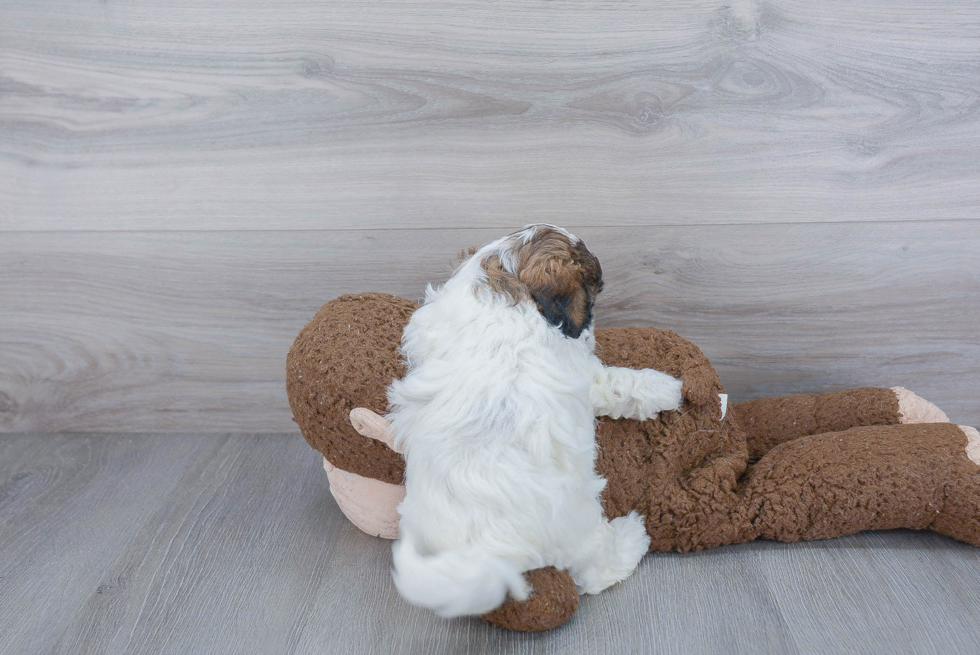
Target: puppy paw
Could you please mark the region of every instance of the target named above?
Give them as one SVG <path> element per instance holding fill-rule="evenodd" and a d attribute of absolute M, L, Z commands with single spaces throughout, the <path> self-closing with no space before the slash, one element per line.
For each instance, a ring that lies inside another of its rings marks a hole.
<path fill-rule="evenodd" d="M 625 579 L 634 571 L 642 557 L 647 553 L 650 542 L 642 517 L 634 511 L 625 516 L 614 519 L 608 523 L 605 547 L 601 555 L 576 577 L 576 583 L 583 593 L 595 594 Z"/>
<path fill-rule="evenodd" d="M 635 414 L 632 418 L 643 420 L 655 417 L 659 412 L 679 409 L 683 401 L 682 390 L 682 381 L 662 372 L 651 369 L 641 369 L 639 373 L 637 385 L 634 389 L 634 398 L 636 402 Z"/>
<path fill-rule="evenodd" d="M 635 511 L 631 511 L 627 515 L 613 519 L 610 523 L 615 533 L 615 547 L 617 567 L 622 573 L 622 579 L 628 576 L 636 567 L 641 559 L 648 551 L 651 539 L 646 530 L 643 517 Z"/>
<path fill-rule="evenodd" d="M 604 415 L 615 419 L 622 418 L 644 420 L 655 417 L 660 411 L 678 409 L 682 402 L 682 381 L 662 372 L 652 369 L 632 369 L 620 367 L 604 367 L 601 372 L 593 381 L 590 391 L 590 400 L 597 416 Z"/>

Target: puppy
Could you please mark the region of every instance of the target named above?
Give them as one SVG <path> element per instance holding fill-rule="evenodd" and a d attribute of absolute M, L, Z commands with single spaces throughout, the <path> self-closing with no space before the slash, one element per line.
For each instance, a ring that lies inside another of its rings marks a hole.
<path fill-rule="evenodd" d="M 463 262 L 442 288 L 427 287 L 425 303 L 415 312 L 403 334 L 402 353 L 407 362 L 408 374 L 389 388 L 390 421 L 396 447 L 404 452 L 406 463 L 406 497 L 398 507 L 400 539 L 393 546 L 394 582 L 403 598 L 445 617 L 481 614 L 498 607 L 509 595 L 523 601 L 530 592 L 522 572 L 549 565 L 568 570 L 581 593 L 596 593 L 628 577 L 650 546 L 642 518 L 634 512 L 608 522 L 598 499 L 606 481 L 595 473 L 595 415 L 646 419 L 681 405 L 681 381 L 658 371 L 604 367 L 594 353 L 593 302 L 603 285 L 600 264 L 582 241 L 555 225 L 533 225 L 484 246 Z"/>

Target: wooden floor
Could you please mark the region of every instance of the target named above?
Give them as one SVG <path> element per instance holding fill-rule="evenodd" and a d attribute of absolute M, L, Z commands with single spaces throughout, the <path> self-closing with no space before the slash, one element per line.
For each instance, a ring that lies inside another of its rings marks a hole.
<path fill-rule="evenodd" d="M 502 631 L 474 619 L 442 620 L 402 602 L 390 579 L 390 542 L 363 535 L 342 516 L 329 493 L 318 455 L 297 435 L 7 434 L 0 436 L 0 650 L 4 654 L 167 653 L 289 654 L 294 653 L 749 653 L 976 653 L 980 637 L 980 550 L 931 533 L 901 532 L 871 533 L 807 544 L 753 543 L 692 554 L 650 554 L 626 582 L 596 597 L 585 597 L 573 621 L 548 634 L 528 635 Z"/>

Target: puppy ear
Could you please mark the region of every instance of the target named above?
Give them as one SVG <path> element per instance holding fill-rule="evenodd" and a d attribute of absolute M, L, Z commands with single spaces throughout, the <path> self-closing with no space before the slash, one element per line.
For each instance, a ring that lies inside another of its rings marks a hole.
<path fill-rule="evenodd" d="M 498 255 L 490 255 L 480 263 L 486 275 L 487 285 L 491 290 L 508 298 L 514 304 L 528 298 L 528 288 L 518 280 L 517 276 L 507 271 L 503 266 Z"/>
<path fill-rule="evenodd" d="M 473 255 L 477 252 L 478 248 L 476 247 L 470 247 L 459 252 L 451 262 L 451 271 L 454 272 Z"/>

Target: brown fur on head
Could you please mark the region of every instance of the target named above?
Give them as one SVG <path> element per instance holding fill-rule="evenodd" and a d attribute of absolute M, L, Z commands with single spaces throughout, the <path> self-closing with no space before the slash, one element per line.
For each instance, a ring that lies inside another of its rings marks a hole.
<path fill-rule="evenodd" d="M 593 302 L 603 286 L 600 263 L 582 241 L 559 228 L 547 225 L 534 225 L 513 234 L 505 247 L 509 248 L 508 267 L 498 254 L 487 255 L 480 264 L 487 276 L 487 284 L 492 290 L 509 298 L 515 303 L 525 300 L 533 300 L 542 316 L 551 324 L 559 328 L 566 337 L 576 338 L 593 323 Z"/>

